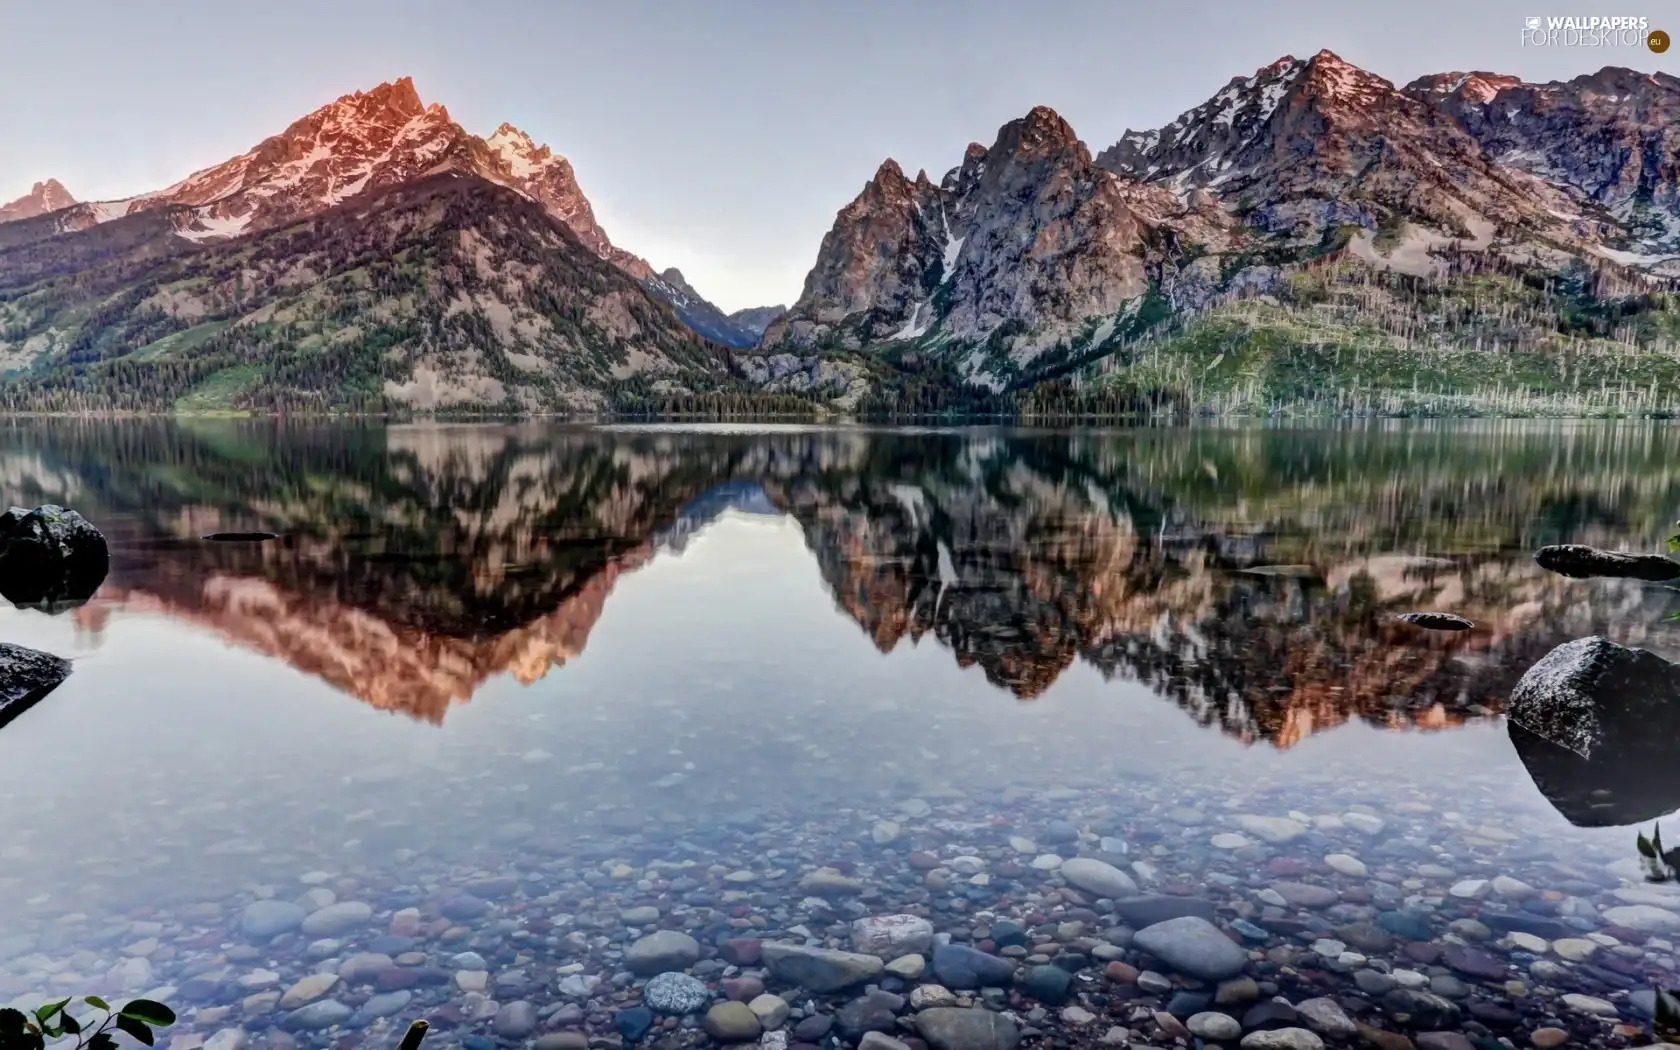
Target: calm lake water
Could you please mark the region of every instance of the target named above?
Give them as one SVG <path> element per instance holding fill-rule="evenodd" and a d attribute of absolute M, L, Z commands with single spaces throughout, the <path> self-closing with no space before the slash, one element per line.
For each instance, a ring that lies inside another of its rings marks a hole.
<path fill-rule="evenodd" d="M 1173 994 L 1104 975 L 1104 961 L 1139 958 L 1124 928 L 1144 925 L 1057 874 L 1061 857 L 1110 861 L 1148 893 L 1209 901 L 1222 928 L 1253 930 L 1254 976 L 1291 1001 L 1332 995 L 1354 1019 L 1397 1030 L 1422 1026 L 1384 996 L 1412 979 L 1453 1010 L 1431 1026 L 1515 1038 L 1555 1025 L 1590 1043 L 1643 1016 L 1638 992 L 1671 973 L 1680 899 L 1631 872 L 1632 825 L 1680 807 L 1660 780 L 1593 805 L 1591 777 L 1544 748 L 1519 749 L 1501 714 L 1516 678 L 1556 644 L 1595 633 L 1680 658 L 1680 595 L 1661 583 L 1568 580 L 1536 568 L 1532 551 L 1559 542 L 1661 552 L 1680 512 L 1680 430 L 1638 425 L 1375 425 L 1338 429 L 1146 429 L 1081 433 L 846 429 L 33 422 L 0 430 L 0 481 L 9 504 L 73 506 L 108 534 L 113 569 L 93 601 L 62 614 L 0 610 L 0 638 L 74 658 L 72 678 L 0 735 L 0 1001 L 85 992 L 151 993 L 182 1005 L 176 1047 L 388 1044 L 410 1017 L 433 1017 L 438 1042 L 645 1038 L 617 1018 L 643 998 L 622 953 L 652 926 L 687 929 L 705 948 L 690 972 L 713 986 L 736 971 L 717 945 L 734 936 L 844 944 L 851 919 L 907 911 L 989 950 L 1008 920 L 1039 932 L 1016 954 L 1073 959 L 1085 1021 L 1015 990 L 985 999 L 1034 1033 L 1092 1043 L 1115 1026 L 1167 1045 L 1135 1007 L 1214 992 L 1181 971 Z M 1477 626 L 1458 635 L 1420 631 L 1393 618 L 1421 609 L 1458 612 Z M 796 997 L 792 1025 L 846 999 Z M 827 865 L 851 884 L 814 891 L 800 880 Z M 668 1021 L 665 1040 L 705 1041 L 692 1018 Z M 276 532 L 264 543 L 205 542 L 215 531 Z M 293 987 L 316 971 L 342 975 L 317 995 Z M 1547 944 L 1597 935 L 1576 958 Z M 1244 1020 L 1243 1001 L 1206 1005 Z"/>

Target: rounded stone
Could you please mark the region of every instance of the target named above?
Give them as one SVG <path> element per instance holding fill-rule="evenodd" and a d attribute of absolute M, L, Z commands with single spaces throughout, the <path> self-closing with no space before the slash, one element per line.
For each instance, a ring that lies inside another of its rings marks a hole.
<path fill-rule="evenodd" d="M 1191 1033 L 1199 1038 L 1219 1042 L 1226 1042 L 1238 1039 L 1242 1033 L 1242 1026 L 1235 1018 L 1223 1013 L 1208 1011 L 1192 1015 L 1186 1022 L 1186 1026 Z"/>
<path fill-rule="evenodd" d="M 312 937 L 332 937 L 364 927 L 372 920 L 373 906 L 361 901 L 346 901 L 329 905 L 311 913 L 303 919 L 300 928 L 303 933 Z"/>
<path fill-rule="evenodd" d="M 298 904 L 274 900 L 259 900 L 247 905 L 241 916 L 240 927 L 242 934 L 253 939 L 268 939 L 296 929 L 305 921 L 306 913 Z"/>
<path fill-rule="evenodd" d="M 659 1012 L 674 1015 L 683 1015 L 696 1011 L 710 1001 L 711 994 L 705 983 L 691 976 L 678 972 L 664 972 L 650 979 L 643 990 L 643 1001 L 651 1008 Z"/>
<path fill-rule="evenodd" d="M 1175 970 L 1204 980 L 1217 981 L 1234 976 L 1243 970 L 1248 960 L 1247 953 L 1210 922 L 1197 916 L 1183 916 L 1155 924 L 1137 932 L 1133 942 L 1135 946 L 1164 961 Z"/>
<path fill-rule="evenodd" d="M 762 1026 L 757 1015 L 745 1004 L 734 1002 L 724 1002 L 714 1006 L 707 1012 L 703 1021 L 703 1028 L 713 1039 L 726 1044 L 756 1041 L 762 1033 Z"/>
<path fill-rule="evenodd" d="M 700 946 L 693 937 L 675 930 L 661 930 L 637 939 L 625 953 L 625 965 L 631 972 L 642 975 L 658 974 L 665 971 L 685 969 L 699 960 Z"/>

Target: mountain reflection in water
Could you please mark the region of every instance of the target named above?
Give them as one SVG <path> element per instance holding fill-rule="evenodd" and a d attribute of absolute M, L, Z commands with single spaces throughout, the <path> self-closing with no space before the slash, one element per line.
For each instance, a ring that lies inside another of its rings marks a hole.
<path fill-rule="evenodd" d="M 113 570 L 98 596 L 69 615 L 95 639 L 112 617 L 147 612 L 187 621 L 304 671 L 371 705 L 435 723 L 500 673 L 529 684 L 581 654 L 620 577 L 659 557 L 680 556 L 689 539 L 725 513 L 791 516 L 839 607 L 885 653 L 926 638 L 1022 701 L 1041 697 L 1075 661 L 1146 685 L 1207 727 L 1284 748 L 1354 718 L 1381 727 L 1439 728 L 1497 714 L 1521 672 L 1558 643 L 1593 632 L 1672 655 L 1674 591 L 1634 581 L 1575 581 L 1537 569 L 1531 551 L 1557 541 L 1659 548 L 1680 490 L 1674 434 L 1640 427 L 1555 427 L 1146 430 L 1085 434 L 774 429 L 757 431 L 415 425 L 386 427 L 41 423 L 17 424 L 0 439 L 0 471 L 12 503 L 73 505 L 108 532 Z M 1429 632 L 1394 621 L 1397 613 L 1430 609 L 1459 613 L 1478 625 L 1463 633 Z M 208 532 L 278 532 L 268 543 L 203 543 Z M 1278 564 L 1311 568 L 1272 573 L 1245 571 Z"/>

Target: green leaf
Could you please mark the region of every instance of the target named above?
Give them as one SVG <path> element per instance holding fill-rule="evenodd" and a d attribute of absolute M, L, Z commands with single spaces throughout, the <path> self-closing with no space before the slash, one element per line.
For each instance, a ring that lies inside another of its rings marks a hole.
<path fill-rule="evenodd" d="M 35 1011 L 35 1017 L 38 1023 L 45 1024 L 56 1015 L 70 1002 L 69 997 L 58 1001 L 49 1003 L 42 1006 Z"/>
<path fill-rule="evenodd" d="M 1655 1009 L 1654 1032 L 1659 1038 L 1665 1040 L 1671 1037 L 1680 1036 L 1680 999 L 1673 990 L 1657 988 Z"/>
<path fill-rule="evenodd" d="M 424 1020 L 416 1020 L 410 1026 L 399 1045 L 398 1050 L 418 1050 L 429 1029 L 429 1024 Z"/>
<path fill-rule="evenodd" d="M 1663 852 L 1662 841 L 1660 835 L 1660 825 L 1654 825 L 1652 844 L 1656 854 L 1660 856 Z"/>
<path fill-rule="evenodd" d="M 109 1032 L 101 1031 L 90 1038 L 83 1050 L 116 1050 L 117 1045 L 114 1037 Z"/>
<path fill-rule="evenodd" d="M 1636 847 L 1639 853 L 1646 857 L 1655 858 L 1660 855 L 1648 838 L 1641 832 L 1637 834 Z"/>
<path fill-rule="evenodd" d="M 144 999 L 134 999 L 127 1003 L 119 1012 L 119 1016 L 126 1016 L 153 1025 L 161 1027 L 173 1024 L 177 1018 L 174 1012 L 164 1004 Z"/>
<path fill-rule="evenodd" d="M 142 1021 L 126 1014 L 118 1014 L 115 1023 L 118 1028 L 147 1046 L 154 1045 L 154 1036 L 149 1026 Z"/>
<path fill-rule="evenodd" d="M 63 1032 L 74 1035 L 80 1034 L 82 1027 L 79 1021 L 67 1012 L 60 1014 L 59 1028 Z"/>
<path fill-rule="evenodd" d="M 84 1001 L 88 1004 L 98 1009 L 109 1012 L 110 1008 L 107 1002 L 98 996 L 89 995 L 84 997 Z"/>

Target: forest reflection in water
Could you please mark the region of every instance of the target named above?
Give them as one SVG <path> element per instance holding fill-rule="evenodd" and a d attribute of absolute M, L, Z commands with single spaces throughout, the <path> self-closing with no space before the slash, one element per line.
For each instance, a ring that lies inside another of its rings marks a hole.
<path fill-rule="evenodd" d="M 12 502 L 72 504 L 103 526 L 113 540 L 113 572 L 93 602 L 68 614 L 95 640 L 113 615 L 163 613 L 290 664 L 365 702 L 436 723 L 499 673 L 529 684 L 581 654 L 620 577 L 683 546 L 725 512 L 793 518 L 837 605 L 885 653 L 926 638 L 1022 701 L 1041 697 L 1075 661 L 1148 686 L 1206 726 L 1284 747 L 1345 720 L 1433 729 L 1499 713 L 1516 676 L 1557 643 L 1592 633 L 1666 652 L 1674 647 L 1672 590 L 1634 581 L 1573 581 L 1536 568 L 1532 551 L 1558 541 L 1659 550 L 1677 502 L 1676 432 L 1649 427 L 1495 425 L 1428 428 L 1135 430 L 1074 435 L 999 431 L 913 432 L 834 429 L 583 429 L 525 426 L 281 427 L 273 424 L 49 423 L 16 426 L 4 435 L 3 476 Z M 1457 612 L 1477 625 L 1458 634 L 1420 630 L 1394 618 L 1419 609 Z M 212 532 L 275 532 L 272 542 L 203 543 Z"/>

